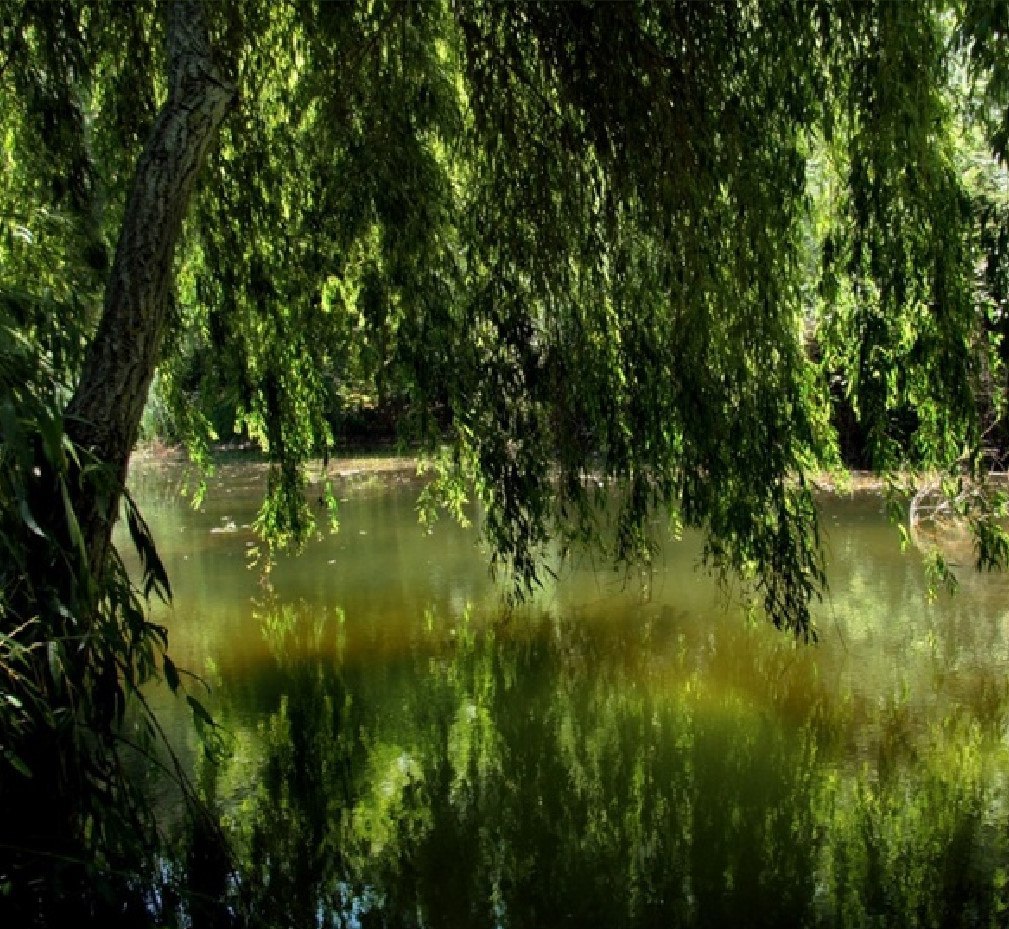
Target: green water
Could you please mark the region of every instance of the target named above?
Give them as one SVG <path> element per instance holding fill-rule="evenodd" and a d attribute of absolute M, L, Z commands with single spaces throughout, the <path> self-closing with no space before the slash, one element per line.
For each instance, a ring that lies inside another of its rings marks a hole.
<path fill-rule="evenodd" d="M 179 499 L 173 473 L 140 470 L 134 481 L 174 584 L 175 604 L 164 613 L 176 661 L 205 677 L 213 691 L 203 698 L 223 727 L 227 757 L 214 763 L 192 731 L 184 701 L 158 696 L 159 711 L 194 778 L 218 804 L 242 861 L 225 885 L 229 906 L 262 925 L 486 927 L 615 926 L 1002 926 L 1009 920 L 1009 751 L 1009 578 L 962 573 L 961 593 L 929 603 L 920 562 L 905 554 L 872 496 L 823 502 L 831 594 L 818 612 L 820 643 L 808 648 L 747 616 L 700 570 L 698 540 L 669 541 L 652 573 L 629 576 L 583 558 L 521 610 L 505 612 L 474 533 L 444 522 L 428 535 L 416 524 L 416 484 L 404 476 L 341 483 L 341 532 L 276 565 L 267 583 L 247 562 L 262 473 L 252 465 L 224 467 L 200 513 Z"/>

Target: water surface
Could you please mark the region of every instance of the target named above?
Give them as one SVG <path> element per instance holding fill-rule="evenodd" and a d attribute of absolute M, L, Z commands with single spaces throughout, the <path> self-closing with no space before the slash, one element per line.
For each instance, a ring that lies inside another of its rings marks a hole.
<path fill-rule="evenodd" d="M 137 472 L 134 482 L 173 581 L 175 602 L 165 613 L 174 657 L 212 686 L 204 700 L 224 729 L 227 757 L 214 762 L 192 730 L 184 702 L 161 696 L 158 706 L 194 776 L 219 805 L 243 861 L 228 883 L 229 905 L 264 925 L 523 926 L 1004 925 L 1007 915 L 1009 836 L 1006 799 L 1009 582 L 961 571 L 962 591 L 929 603 L 920 560 L 902 552 L 873 495 L 823 501 L 831 593 L 817 612 L 820 643 L 808 648 L 756 620 L 699 568 L 699 540 L 668 541 L 651 572 L 626 574 L 583 556 L 522 609 L 506 611 L 474 532 L 443 522 L 429 534 L 416 523 L 417 484 L 406 474 L 341 481 L 341 531 L 279 561 L 267 577 L 247 564 L 263 473 L 254 465 L 224 466 L 200 513 L 177 495 L 177 475 L 163 469 Z"/>

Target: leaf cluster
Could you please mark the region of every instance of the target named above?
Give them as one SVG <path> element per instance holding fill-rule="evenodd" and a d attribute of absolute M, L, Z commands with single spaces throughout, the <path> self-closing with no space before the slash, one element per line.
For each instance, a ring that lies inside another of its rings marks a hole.
<path fill-rule="evenodd" d="M 43 365 L 41 347 L 4 320 L 0 326 L 0 790 L 7 806 L 0 830 L 0 910 L 21 925 L 45 925 L 71 910 L 84 919 L 117 918 L 143 905 L 142 891 L 130 882 L 140 861 L 151 862 L 163 845 L 137 762 L 168 770 L 195 812 L 200 808 L 141 690 L 162 669 L 173 691 L 179 688 L 179 674 L 166 654 L 166 629 L 148 620 L 149 597 L 171 598 L 170 586 L 149 529 L 128 493 L 125 498 L 126 522 L 141 568 L 135 583 L 118 552 L 113 552 L 104 577 L 93 576 L 72 499 L 74 482 L 86 482 L 92 494 L 112 491 L 106 469 L 65 437 L 61 415 L 50 393 L 53 372 Z M 190 695 L 194 714 L 206 718 L 206 710 Z"/>

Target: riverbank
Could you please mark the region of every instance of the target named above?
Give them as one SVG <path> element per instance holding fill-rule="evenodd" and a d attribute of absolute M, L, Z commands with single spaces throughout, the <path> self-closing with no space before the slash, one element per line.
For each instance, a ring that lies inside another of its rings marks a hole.
<path fill-rule="evenodd" d="M 334 456 L 324 466 L 321 460 L 315 460 L 309 465 L 310 479 L 316 481 L 324 474 L 333 479 L 373 474 L 395 473 L 402 475 L 408 473 L 417 474 L 423 458 L 413 450 L 400 450 L 390 444 L 350 446 L 344 454 Z M 847 496 L 883 492 L 886 483 L 883 477 L 871 471 L 853 470 L 843 475 L 827 472 L 818 472 L 810 477 L 810 482 L 817 492 L 834 496 Z M 267 467 L 270 463 L 254 443 L 217 444 L 210 449 L 215 467 L 237 464 Z M 161 463 L 177 467 L 189 463 L 185 448 L 180 445 L 167 445 L 157 441 L 139 445 L 132 455 L 133 463 L 156 466 Z M 938 475 L 918 475 L 920 483 L 938 481 Z"/>
<path fill-rule="evenodd" d="M 416 454 L 398 454 L 388 446 L 352 448 L 349 455 L 332 457 L 325 465 L 321 460 L 313 460 L 309 466 L 309 477 L 313 482 L 325 475 L 333 479 L 372 474 L 417 472 L 420 459 Z M 237 464 L 253 468 L 260 467 L 265 470 L 270 466 L 267 457 L 252 443 L 216 445 L 210 449 L 214 469 Z M 184 446 L 151 442 L 137 447 L 131 459 L 132 464 L 157 467 L 160 463 L 174 468 L 191 464 Z"/>
<path fill-rule="evenodd" d="M 343 448 L 343 453 L 324 461 L 315 458 L 308 464 L 307 475 L 310 487 L 318 487 L 325 481 L 358 483 L 388 478 L 400 483 L 424 480 L 423 458 L 418 449 L 404 448 L 388 443 L 370 445 L 356 444 Z M 822 498 L 849 498 L 885 495 L 889 481 L 882 474 L 864 470 L 853 470 L 846 472 L 818 471 L 806 476 L 816 495 Z M 271 463 L 254 442 L 216 444 L 210 448 L 213 473 L 222 478 L 227 476 L 228 469 L 239 466 L 247 475 L 261 473 L 264 481 Z M 175 469 L 191 468 L 190 477 L 200 482 L 199 466 L 190 462 L 185 447 L 153 441 L 137 447 L 130 464 L 149 470 L 163 466 Z M 909 506 L 917 493 L 933 494 L 941 485 L 945 475 L 938 472 L 899 472 L 889 478 L 891 486 L 901 487 Z M 988 478 L 1002 489 L 1006 489 L 1008 474 L 992 473 Z"/>

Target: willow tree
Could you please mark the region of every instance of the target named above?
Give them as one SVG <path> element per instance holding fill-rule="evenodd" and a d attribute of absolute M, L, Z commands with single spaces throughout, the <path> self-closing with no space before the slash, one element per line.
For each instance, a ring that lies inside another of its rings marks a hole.
<path fill-rule="evenodd" d="M 619 559 L 648 554 L 655 515 L 704 531 L 712 567 L 745 575 L 774 622 L 808 635 L 811 603 L 825 582 L 809 474 L 837 461 L 832 405 L 844 401 L 859 419 L 872 467 L 882 470 L 980 460 L 979 390 L 1000 372 L 990 337 L 1005 327 L 1000 292 L 999 220 L 970 185 L 971 138 L 1004 158 L 1008 11 L 990 3 L 797 1 L 719 3 L 269 2 L 56 4 L 2 3 L 3 254 L 4 357 L 33 369 L 4 383 L 4 525 L 14 568 L 4 570 L 5 636 L 41 610 L 60 629 L 93 630 L 118 561 L 109 540 L 144 405 L 155 372 L 194 435 L 202 420 L 179 358 L 209 353 L 209 389 L 233 397 L 239 427 L 258 439 L 275 464 L 260 525 L 274 540 L 296 541 L 312 528 L 304 497 L 306 462 L 334 445 L 329 413 L 351 369 L 407 398 L 416 436 L 443 452 L 434 495 L 451 505 L 473 488 L 495 556 L 529 585 L 547 543 L 598 542 Z M 133 638 L 151 635 L 135 615 L 118 663 L 97 664 L 94 681 L 131 676 Z M 155 586 L 165 586 L 138 513 L 129 510 Z M 990 560 L 1002 542 L 988 531 L 980 555 Z"/>
<path fill-rule="evenodd" d="M 113 468 L 112 492 L 82 486 L 75 503 L 95 571 L 103 564 L 122 480 L 152 377 L 160 364 L 169 387 L 177 346 L 203 340 L 224 363 L 214 374 L 237 397 L 241 426 L 260 438 L 280 468 L 263 524 L 281 536 L 303 534 L 309 516 L 298 498 L 304 461 L 333 443 L 322 412 L 352 355 L 410 396 L 424 435 L 448 440 L 453 468 L 475 485 L 496 552 L 528 580 L 547 539 L 604 536 L 590 475 L 621 487 L 615 554 L 640 554 L 655 511 L 706 531 L 713 564 L 752 572 L 772 619 L 803 631 L 822 577 L 806 475 L 833 454 L 823 376 L 804 345 L 810 326 L 869 434 L 872 465 L 940 464 L 977 443 L 975 394 L 984 365 L 984 322 L 974 277 L 976 216 L 963 173 L 962 133 L 971 100 L 956 98 L 951 74 L 969 64 L 990 89 L 1001 73 L 998 9 L 970 5 L 960 33 L 942 3 L 572 4 L 303 4 L 213 5 L 209 24 L 200 3 L 90 8 L 14 4 L 5 33 L 7 93 L 44 143 L 40 154 L 15 143 L 10 155 L 24 171 L 47 159 L 89 190 L 59 203 L 98 240 L 116 238 L 115 256 L 65 418 L 70 436 Z M 98 136 L 115 120 L 135 127 L 133 182 L 122 183 L 130 155 Z M 983 115 L 998 115 L 997 93 L 982 99 Z M 143 71 L 115 57 L 122 41 Z M 211 161 L 190 205 L 208 149 Z M 812 223 L 810 197 L 825 205 Z M 51 205 L 36 189 L 31 208 Z M 176 307 L 173 268 L 183 279 Z"/>

